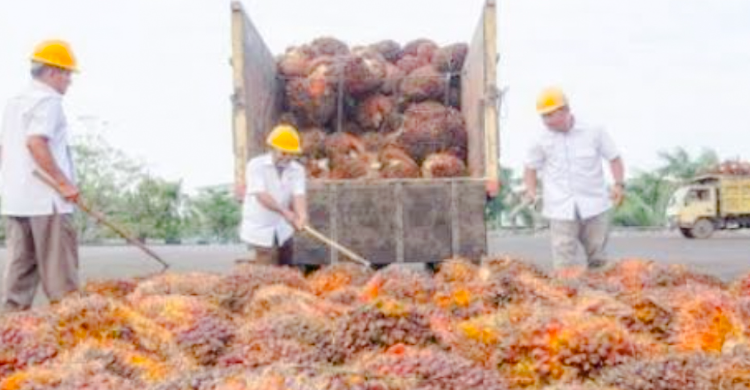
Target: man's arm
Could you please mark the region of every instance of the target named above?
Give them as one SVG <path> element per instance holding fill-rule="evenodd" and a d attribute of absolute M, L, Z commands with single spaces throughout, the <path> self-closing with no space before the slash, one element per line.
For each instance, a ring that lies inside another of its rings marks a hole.
<path fill-rule="evenodd" d="M 624 185 L 624 164 L 621 157 L 618 157 L 610 161 L 610 165 L 611 173 L 616 185 Z"/>
<path fill-rule="evenodd" d="M 296 217 L 295 224 L 298 230 L 300 230 L 308 224 L 309 220 L 308 209 L 307 204 L 306 195 L 294 195 L 293 205 L 294 211 Z"/>
<path fill-rule="evenodd" d="M 624 164 L 621 157 L 616 157 L 610 161 L 610 167 L 611 173 L 615 183 L 611 191 L 611 196 L 613 203 L 617 206 L 621 205 L 624 199 L 625 190 L 624 183 Z"/>
<path fill-rule="evenodd" d="M 72 184 L 59 167 L 55 161 L 50 150 L 47 137 L 36 135 L 28 136 L 27 142 L 27 146 L 34 160 L 40 169 L 54 180 L 57 184 L 64 198 L 71 202 L 75 202 L 80 194 L 78 188 Z"/>
<path fill-rule="evenodd" d="M 537 195 L 538 181 L 537 174 L 537 170 L 533 168 L 527 167 L 524 172 L 524 177 L 525 193 L 526 201 L 530 201 L 532 202 L 536 199 Z"/>

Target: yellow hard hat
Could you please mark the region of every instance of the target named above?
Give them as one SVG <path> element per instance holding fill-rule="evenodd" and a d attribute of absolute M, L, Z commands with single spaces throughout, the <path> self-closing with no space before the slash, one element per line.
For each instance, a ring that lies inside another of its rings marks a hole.
<path fill-rule="evenodd" d="M 36 47 L 31 57 L 32 61 L 60 68 L 71 71 L 78 72 L 78 66 L 77 61 L 68 43 L 61 40 L 49 40 L 41 43 Z"/>
<path fill-rule="evenodd" d="M 542 91 L 538 97 L 536 106 L 537 112 L 541 115 L 545 115 L 557 110 L 568 105 L 568 101 L 567 98 L 561 89 L 557 87 L 549 87 Z"/>
<path fill-rule="evenodd" d="M 267 145 L 279 151 L 294 154 L 301 154 L 302 152 L 300 136 L 297 130 L 293 127 L 289 125 L 277 125 L 268 135 L 266 141 Z"/>

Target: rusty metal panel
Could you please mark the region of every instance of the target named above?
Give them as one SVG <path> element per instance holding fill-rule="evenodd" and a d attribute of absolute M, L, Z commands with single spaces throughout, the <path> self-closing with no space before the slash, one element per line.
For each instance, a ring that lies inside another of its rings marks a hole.
<path fill-rule="evenodd" d="M 403 203 L 404 215 L 404 232 L 403 236 L 404 244 L 404 262 L 432 262 L 442 260 L 451 257 L 451 216 L 449 212 L 451 200 L 450 182 L 428 183 L 418 183 L 406 185 L 403 189 L 404 193 Z"/>
<path fill-rule="evenodd" d="M 396 212 L 396 201 L 394 187 L 390 185 L 380 184 L 366 184 L 360 185 L 343 183 L 335 185 L 344 188 L 339 188 L 336 207 L 337 217 L 336 224 L 339 242 L 374 263 L 388 263 L 396 261 L 397 238 L 395 234 L 396 225 L 394 216 Z"/>
<path fill-rule="evenodd" d="M 487 237 L 485 219 L 485 212 L 486 194 L 484 184 L 480 182 L 472 181 L 467 181 L 463 182 L 458 182 L 457 200 L 458 208 L 458 217 L 457 215 L 458 227 L 458 255 L 474 259 L 478 259 L 487 254 Z"/>
<path fill-rule="evenodd" d="M 321 187 L 317 188 L 311 188 L 308 192 L 308 208 L 310 219 L 315 228 L 323 234 L 329 237 L 333 236 L 331 224 L 332 220 L 331 215 L 332 194 L 327 187 Z M 296 263 L 305 264 L 327 264 L 331 262 L 331 250 L 325 245 L 311 238 L 304 234 L 296 234 L 294 244 L 294 257 Z"/>
<path fill-rule="evenodd" d="M 281 96 L 274 57 L 240 3 L 235 0 L 232 4 L 232 59 L 234 92 L 232 96 L 234 121 L 235 181 L 239 184 L 245 184 L 245 165 L 248 160 L 263 152 L 265 148 L 264 136 L 277 120 L 281 103 Z"/>
<path fill-rule="evenodd" d="M 471 42 L 462 74 L 461 96 L 462 110 L 467 126 L 469 147 L 468 164 L 470 176 L 475 177 L 497 177 L 497 164 L 499 153 L 497 114 L 496 60 L 497 56 L 496 42 L 497 42 L 496 9 L 495 0 L 488 0 L 485 5 Z"/>

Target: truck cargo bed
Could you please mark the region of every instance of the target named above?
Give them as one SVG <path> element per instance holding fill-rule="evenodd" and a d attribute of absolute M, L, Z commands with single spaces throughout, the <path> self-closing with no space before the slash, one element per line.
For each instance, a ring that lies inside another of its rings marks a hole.
<path fill-rule="evenodd" d="M 365 180 L 311 180 L 309 186 L 310 219 L 313 226 L 375 263 L 408 262 L 433 262 L 459 255 L 477 258 L 486 252 L 485 201 L 485 178 L 498 176 L 498 138 L 497 109 L 499 96 L 496 84 L 496 9 L 494 0 L 488 0 L 482 11 L 478 26 L 471 38 L 469 51 L 461 76 L 461 104 L 468 135 L 467 177 L 446 179 Z M 233 112 L 235 171 L 235 182 L 244 186 L 246 161 L 264 151 L 264 137 L 279 118 L 282 93 L 274 57 L 259 32 L 239 2 L 233 2 L 232 9 L 233 71 L 234 75 Z M 338 255 L 321 244 L 300 236 L 295 245 L 295 257 L 299 263 L 318 264 L 338 261 Z"/>

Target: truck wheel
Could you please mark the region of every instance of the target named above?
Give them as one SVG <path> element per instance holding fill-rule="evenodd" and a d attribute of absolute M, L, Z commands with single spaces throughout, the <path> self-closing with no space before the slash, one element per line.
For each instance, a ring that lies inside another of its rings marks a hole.
<path fill-rule="evenodd" d="M 710 238 L 713 233 L 715 229 L 715 226 L 713 222 L 707 219 L 699 219 L 694 225 L 691 229 L 691 234 L 696 238 L 701 239 L 705 239 Z"/>
<path fill-rule="evenodd" d="M 692 239 L 695 238 L 692 233 L 690 228 L 680 228 L 680 231 L 684 238 Z"/>

